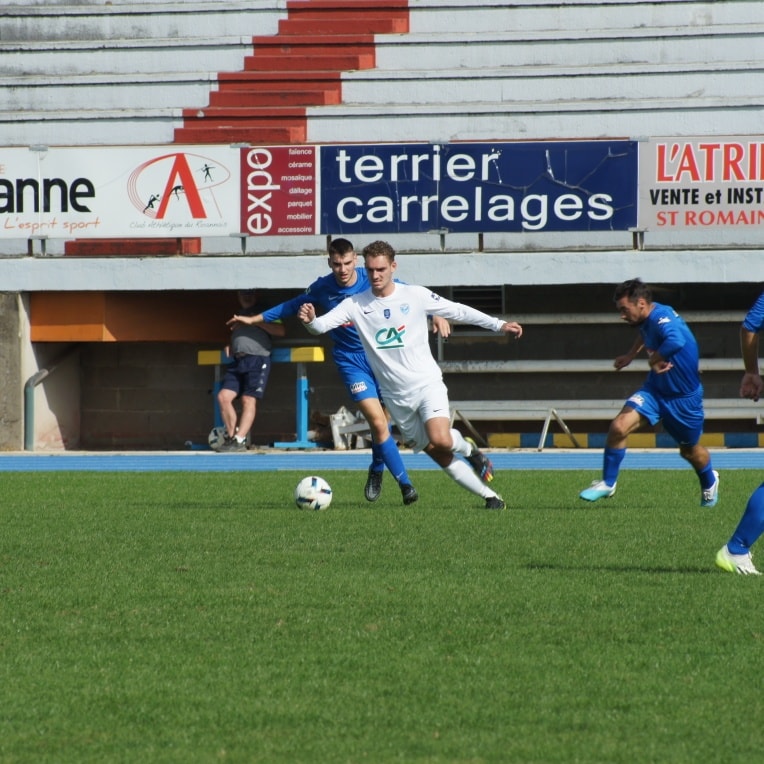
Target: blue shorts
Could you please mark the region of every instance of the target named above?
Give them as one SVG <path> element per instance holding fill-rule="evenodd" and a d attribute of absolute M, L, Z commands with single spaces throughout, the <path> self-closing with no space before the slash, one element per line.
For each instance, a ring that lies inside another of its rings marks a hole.
<path fill-rule="evenodd" d="M 344 352 L 334 354 L 334 360 L 340 375 L 353 401 L 358 401 L 370 398 L 382 399 L 379 388 L 366 356 L 364 352 L 352 353 Z"/>
<path fill-rule="evenodd" d="M 228 366 L 221 384 L 221 389 L 231 390 L 239 396 L 245 396 L 259 399 L 263 398 L 271 367 L 270 356 L 245 355 L 234 359 L 233 363 Z"/>
<path fill-rule="evenodd" d="M 674 398 L 665 398 L 643 388 L 628 398 L 624 404 L 634 409 L 654 426 L 661 420 L 666 431 L 681 445 L 693 446 L 698 443 L 703 432 L 704 416 L 702 391 L 690 395 Z"/>

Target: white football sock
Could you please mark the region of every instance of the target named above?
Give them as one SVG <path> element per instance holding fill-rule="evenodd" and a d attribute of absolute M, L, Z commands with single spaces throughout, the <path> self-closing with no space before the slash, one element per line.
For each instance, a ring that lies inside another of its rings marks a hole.
<path fill-rule="evenodd" d="M 450 430 L 452 437 L 453 444 L 452 447 L 452 451 L 466 457 L 471 455 L 472 451 L 472 446 L 469 444 L 458 430 L 453 428 Z"/>
<path fill-rule="evenodd" d="M 467 464 L 459 459 L 454 458 L 449 466 L 442 469 L 458 484 L 467 490 L 486 499 L 497 494 L 486 486 Z"/>

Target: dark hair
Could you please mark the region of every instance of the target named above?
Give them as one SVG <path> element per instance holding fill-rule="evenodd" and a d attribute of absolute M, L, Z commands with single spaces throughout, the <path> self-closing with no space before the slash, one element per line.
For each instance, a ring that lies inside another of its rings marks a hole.
<path fill-rule="evenodd" d="M 364 258 L 373 257 L 384 256 L 392 263 L 395 259 L 395 251 L 389 243 L 384 241 L 375 241 L 364 247 L 363 252 Z"/>
<path fill-rule="evenodd" d="M 328 252 L 329 256 L 336 255 L 345 255 L 354 252 L 354 246 L 349 240 L 342 238 L 338 238 L 333 240 L 332 240 L 328 247 Z"/>
<path fill-rule="evenodd" d="M 644 298 L 647 303 L 652 303 L 652 291 L 650 287 L 643 282 L 638 278 L 625 281 L 616 287 L 613 299 L 615 303 L 626 297 L 631 304 L 637 302 L 640 298 Z"/>

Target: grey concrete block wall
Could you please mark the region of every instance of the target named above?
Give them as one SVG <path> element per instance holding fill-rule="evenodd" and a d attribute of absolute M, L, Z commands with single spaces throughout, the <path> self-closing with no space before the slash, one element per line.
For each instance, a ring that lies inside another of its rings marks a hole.
<path fill-rule="evenodd" d="M 214 423 L 214 400 L 215 366 L 197 366 L 197 350 L 210 349 L 209 345 L 157 343 L 86 343 L 81 351 L 81 438 L 79 447 L 83 449 L 160 449 L 183 450 L 188 442 L 203 446 Z M 274 364 L 264 400 L 259 403 L 252 439 L 254 445 L 268 445 L 273 442 L 294 440 L 296 429 L 296 387 L 297 373 L 295 364 Z M 311 408 L 331 413 L 344 404 L 350 405 L 332 362 L 308 364 L 308 379 L 314 391 L 310 401 Z"/>
<path fill-rule="evenodd" d="M 23 406 L 22 393 L 23 387 L 20 340 L 21 329 L 18 293 L 0 293 L 0 450 L 19 450 L 23 441 Z"/>

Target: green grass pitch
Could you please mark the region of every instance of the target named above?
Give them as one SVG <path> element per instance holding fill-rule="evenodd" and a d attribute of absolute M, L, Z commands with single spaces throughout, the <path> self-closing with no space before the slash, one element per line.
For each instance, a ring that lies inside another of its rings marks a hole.
<path fill-rule="evenodd" d="M 764 580 L 724 574 L 713 566 L 714 553 L 730 535 L 761 473 L 725 470 L 717 508 L 700 509 L 697 480 L 689 468 L 683 471 L 624 470 L 615 498 L 589 505 L 576 497 L 595 475 L 566 471 L 502 471 L 494 481 L 510 508 L 493 513 L 438 471 L 412 472 L 422 499 L 406 508 L 387 474 L 381 500 L 372 506 L 363 500 L 364 472 L 324 472 L 335 492 L 332 507 L 324 512 L 299 511 L 291 497 L 301 473 L 5 473 L 0 502 L 0 763 L 58 762 L 321 762 L 517 762 L 523 764 L 701 764 L 757 761 L 764 749 Z"/>

